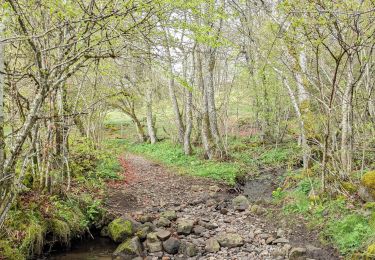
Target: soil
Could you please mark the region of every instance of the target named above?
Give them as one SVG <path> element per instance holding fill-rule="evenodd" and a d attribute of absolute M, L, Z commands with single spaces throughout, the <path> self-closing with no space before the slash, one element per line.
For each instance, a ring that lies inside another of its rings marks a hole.
<path fill-rule="evenodd" d="M 325 247 L 318 242 L 318 231 L 307 230 L 304 219 L 295 217 L 291 222 L 283 216 L 277 205 L 270 203 L 270 194 L 276 185 L 275 178 L 275 172 L 271 172 L 261 178 L 254 178 L 245 183 L 243 191 L 252 203 L 256 202 L 265 210 L 266 214 L 256 214 L 248 211 L 240 212 L 233 210 L 226 214 L 220 214 L 220 208 L 226 207 L 237 194 L 233 194 L 233 189 L 223 183 L 204 178 L 199 178 L 180 174 L 159 164 L 133 154 L 126 154 L 119 159 L 124 169 L 124 180 L 109 183 L 109 191 L 107 206 L 114 215 L 119 216 L 123 215 L 130 216 L 135 218 L 141 214 L 157 214 L 165 210 L 177 210 L 179 218 L 193 218 L 197 222 L 203 220 L 218 224 L 216 231 L 207 231 L 206 237 L 186 237 L 182 238 L 195 243 L 224 232 L 236 232 L 244 237 L 245 245 L 234 249 L 224 249 L 215 254 L 200 254 L 194 259 L 287 259 L 288 255 L 281 257 L 275 253 L 283 249 L 285 245 L 266 243 L 267 235 L 274 236 L 278 230 L 282 230 L 289 241 L 291 248 L 315 248 L 312 252 L 308 251 L 304 258 L 297 259 L 342 259 L 333 248 Z M 213 192 L 210 187 L 218 187 L 219 189 Z M 200 247 L 204 252 L 204 246 Z"/>

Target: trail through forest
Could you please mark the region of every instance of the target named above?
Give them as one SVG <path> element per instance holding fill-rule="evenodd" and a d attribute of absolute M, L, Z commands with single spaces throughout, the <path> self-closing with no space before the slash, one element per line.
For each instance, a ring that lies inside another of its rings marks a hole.
<path fill-rule="evenodd" d="M 163 244 L 163 251 L 148 253 L 147 259 L 310 259 L 340 259 L 333 250 L 323 248 L 317 241 L 315 234 L 308 232 L 301 223 L 291 229 L 279 215 L 273 215 L 277 210 L 270 204 L 264 203 L 260 205 L 254 203 L 255 199 L 249 199 L 239 194 L 234 194 L 229 186 L 208 179 L 182 175 L 137 155 L 128 154 L 120 158 L 121 163 L 124 169 L 125 180 L 111 183 L 107 205 L 114 215 L 134 219 L 142 223 L 147 222 L 152 222 L 158 232 L 167 231 L 173 239 L 169 247 L 180 245 L 179 253 L 174 254 Z M 259 197 L 264 193 L 259 187 Z"/>

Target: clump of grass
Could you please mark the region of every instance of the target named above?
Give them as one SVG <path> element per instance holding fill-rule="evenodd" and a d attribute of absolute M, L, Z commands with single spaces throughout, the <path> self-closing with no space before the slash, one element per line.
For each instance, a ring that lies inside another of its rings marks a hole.
<path fill-rule="evenodd" d="M 305 213 L 309 211 L 311 202 L 309 200 L 305 193 L 297 190 L 293 192 L 288 194 L 288 202 L 284 207 L 284 211 L 287 213 Z"/>
<path fill-rule="evenodd" d="M 88 226 L 88 222 L 84 214 L 79 207 L 79 206 L 75 201 L 71 200 L 65 201 L 57 199 L 53 199 L 54 211 L 54 217 L 61 220 L 65 221 L 69 226 L 72 235 L 77 235 L 82 234 L 87 230 Z"/>
<path fill-rule="evenodd" d="M 117 158 L 112 156 L 108 156 L 110 157 L 101 158 L 95 172 L 95 177 L 101 178 L 104 179 L 120 179 L 120 177 L 118 173 L 121 171 L 121 166 Z"/>
<path fill-rule="evenodd" d="M 14 248 L 17 248 L 19 253 L 23 255 L 30 256 L 41 253 L 43 249 L 44 242 L 44 238 L 47 231 L 47 224 L 45 220 L 41 215 L 39 211 L 32 209 L 23 208 L 21 209 L 13 209 L 11 210 L 5 223 L 6 229 L 9 234 L 11 234 L 7 239 L 12 242 Z"/>
<path fill-rule="evenodd" d="M 3 257 L 8 260 L 22 260 L 26 259 L 24 255 L 20 252 L 18 248 L 13 248 L 15 247 L 11 245 L 10 241 L 4 240 L 0 240 L 0 256 Z"/>
<path fill-rule="evenodd" d="M 44 240 L 45 234 L 47 230 L 45 223 L 41 223 L 33 222 L 28 227 L 26 231 L 26 236 L 23 241 L 19 249 L 27 255 L 39 255 L 42 253 L 44 244 Z"/>
<path fill-rule="evenodd" d="M 266 145 L 261 143 L 255 136 L 250 138 L 231 138 L 229 142 L 230 143 L 229 150 L 230 155 L 233 156 L 235 162 L 240 164 L 250 169 L 256 169 L 261 166 L 262 167 L 266 166 L 273 168 L 288 168 L 288 166 L 293 166 L 299 162 L 300 154 L 300 148 L 293 143 L 286 143 L 282 145 L 277 146 L 273 145 Z"/>
<path fill-rule="evenodd" d="M 369 225 L 367 220 L 364 216 L 357 214 L 350 214 L 338 220 L 331 220 L 327 225 L 327 229 L 323 233 L 326 238 L 332 242 L 337 245 L 340 250 L 344 254 L 357 251 L 370 236 L 374 232 Z"/>
<path fill-rule="evenodd" d="M 55 218 L 50 220 L 49 221 L 49 229 L 52 233 L 54 237 L 54 240 L 56 240 L 66 244 L 69 244 L 71 234 L 69 225 L 65 221 Z"/>

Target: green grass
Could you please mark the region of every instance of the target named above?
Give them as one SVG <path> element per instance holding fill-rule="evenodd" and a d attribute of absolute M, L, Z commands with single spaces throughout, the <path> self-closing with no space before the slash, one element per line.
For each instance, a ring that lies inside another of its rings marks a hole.
<path fill-rule="evenodd" d="M 343 218 L 336 220 L 334 219 L 329 221 L 326 229 L 323 233 L 326 237 L 329 240 L 338 246 L 339 250 L 344 254 L 356 252 L 363 244 L 365 242 L 374 234 L 375 230 L 371 228 L 369 224 L 368 219 L 363 216 L 359 214 L 351 214 L 343 217 Z"/>
<path fill-rule="evenodd" d="M 130 152 L 143 155 L 152 160 L 157 161 L 167 166 L 177 169 L 180 173 L 193 175 L 194 176 L 205 177 L 224 181 L 230 184 L 234 184 L 237 176 L 250 172 L 257 172 L 260 166 L 265 166 L 273 168 L 287 168 L 289 164 L 294 164 L 298 157 L 299 150 L 294 145 L 288 144 L 276 147 L 271 145 L 267 146 L 263 146 L 257 137 L 249 138 L 230 138 L 229 153 L 231 157 L 230 161 L 205 160 L 202 156 L 203 152 L 201 148 L 194 148 L 194 152 L 192 156 L 187 156 L 183 153 L 183 149 L 180 145 L 176 144 L 169 140 L 157 143 L 153 145 L 146 143 L 139 143 L 128 140 L 120 139 L 109 140 L 106 145 L 110 149 L 118 149 L 118 147 L 123 147 Z"/>
<path fill-rule="evenodd" d="M 312 200 L 310 192 L 313 187 L 315 191 L 320 191 L 320 185 L 318 177 L 310 176 L 310 179 L 301 171 L 288 172 L 288 177 L 292 183 L 288 189 L 275 191 L 275 202 L 283 204 L 283 211 L 291 219 L 296 215 L 302 216 L 307 220 L 309 228 L 320 230 L 321 242 L 334 245 L 343 255 L 350 257 L 350 255 L 357 252 L 364 251 L 369 242 L 375 238 L 375 215 L 369 216 L 368 210 L 363 210 L 359 204 L 353 210 L 353 205 L 347 206 L 354 202 L 347 200 L 344 196 L 329 197 L 325 193 Z M 370 205 L 370 211 L 374 211 Z"/>
<path fill-rule="evenodd" d="M 160 142 L 154 145 L 142 143 L 133 143 L 123 140 L 114 140 L 111 142 L 115 142 L 120 145 L 125 145 L 126 149 L 130 152 L 143 155 L 150 159 L 161 163 L 167 166 L 174 168 L 183 174 L 189 174 L 194 176 L 205 177 L 224 181 L 230 184 L 234 184 L 236 176 L 239 172 L 239 167 L 230 162 L 220 162 L 212 160 L 212 161 L 201 159 L 197 154 L 190 156 L 184 155 L 181 147 L 168 141 Z"/>
<path fill-rule="evenodd" d="M 116 126 L 127 125 L 131 124 L 131 119 L 125 114 L 117 110 L 112 110 L 114 111 L 110 111 L 106 116 L 104 123 L 106 125 Z"/>
<path fill-rule="evenodd" d="M 255 169 L 261 167 L 283 168 L 287 168 L 295 164 L 299 160 L 300 154 L 300 148 L 293 143 L 286 143 L 282 145 L 277 146 L 273 145 L 266 145 L 262 144 L 260 140 L 256 136 L 249 138 L 230 138 L 229 141 L 230 146 L 229 152 L 236 162 L 243 165 L 247 167 L 251 166 Z"/>

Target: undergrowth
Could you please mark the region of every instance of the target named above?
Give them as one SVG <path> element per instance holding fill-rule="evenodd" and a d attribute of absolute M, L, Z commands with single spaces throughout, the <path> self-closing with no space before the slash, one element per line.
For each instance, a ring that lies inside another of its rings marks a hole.
<path fill-rule="evenodd" d="M 320 230 L 320 241 L 324 244 L 330 244 L 335 246 L 341 253 L 349 258 L 356 253 L 365 252 L 367 247 L 371 241 L 375 239 L 375 214 L 371 202 L 364 208 L 360 203 L 341 195 L 329 196 L 325 193 L 317 194 L 321 189 L 318 177 L 305 175 L 304 171 L 291 171 L 286 174 L 287 183 L 284 188 L 279 187 L 273 194 L 276 203 L 282 204 L 284 212 L 291 220 L 293 215 L 301 215 L 307 220 L 309 229 L 316 229 Z"/>
<path fill-rule="evenodd" d="M 0 259 L 20 260 L 43 253 L 44 246 L 56 243 L 69 245 L 71 239 L 83 236 L 94 226 L 98 228 L 108 223 L 106 209 L 102 206 L 105 195 L 106 180 L 120 179 L 119 173 L 121 168 L 116 155 L 105 147 L 99 150 L 94 148 L 92 143 L 85 140 L 75 140 L 70 163 L 72 175 L 72 181 L 71 190 L 62 192 L 60 188 L 53 194 L 31 189 L 34 185 L 29 179 L 26 184 L 29 188 L 19 196 L 8 214 L 4 227 L 0 233 Z"/>

